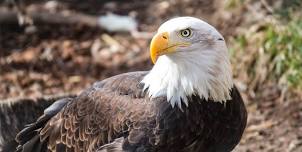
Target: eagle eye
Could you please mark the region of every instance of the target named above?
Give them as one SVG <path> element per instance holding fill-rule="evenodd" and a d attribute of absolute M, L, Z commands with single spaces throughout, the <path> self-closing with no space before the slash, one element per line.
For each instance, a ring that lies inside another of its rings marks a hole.
<path fill-rule="evenodd" d="M 183 37 L 187 38 L 191 36 L 192 34 L 192 33 L 191 29 L 187 28 L 187 29 L 180 30 L 180 35 Z"/>

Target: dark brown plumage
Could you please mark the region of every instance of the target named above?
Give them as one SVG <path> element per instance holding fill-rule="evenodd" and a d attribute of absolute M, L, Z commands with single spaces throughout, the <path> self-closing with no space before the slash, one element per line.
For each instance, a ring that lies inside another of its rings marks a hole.
<path fill-rule="evenodd" d="M 61 95 L 59 96 L 54 96 L 35 98 L 37 99 L 29 98 L 13 98 L 4 100 L 0 100 L 0 151 L 6 152 L 6 151 L 10 152 L 15 150 L 18 144 L 14 139 L 18 132 L 23 129 L 25 125 L 31 123 L 35 122 L 37 118 L 43 114 L 43 110 L 49 106 L 57 100 L 62 99 L 60 98 L 72 97 L 72 95 Z"/>
<path fill-rule="evenodd" d="M 152 100 L 142 91 L 141 79 L 149 72 L 134 72 L 115 76 L 96 83 L 91 87 L 83 92 L 78 96 L 74 98 L 66 98 L 65 101 L 60 100 L 59 104 L 48 109 L 44 113 L 37 121 L 20 132 L 16 138 L 20 145 L 18 151 L 28 152 L 43 151 L 74 151 L 79 152 L 81 151 L 118 152 L 203 152 L 201 151 L 212 152 L 231 151 L 239 142 L 246 125 L 247 115 L 245 107 L 240 95 L 235 86 L 231 91 L 232 100 L 228 101 L 224 104 L 217 102 L 208 101 L 201 99 L 197 96 L 193 96 L 189 97 L 189 107 L 183 108 L 183 112 L 178 107 L 173 107 L 167 102 L 165 97 L 159 97 Z"/>

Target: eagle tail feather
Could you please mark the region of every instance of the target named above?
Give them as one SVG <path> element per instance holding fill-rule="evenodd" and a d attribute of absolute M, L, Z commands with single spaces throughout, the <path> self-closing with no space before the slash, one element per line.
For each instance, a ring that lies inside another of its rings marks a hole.
<path fill-rule="evenodd" d="M 43 151 L 47 151 L 47 139 L 45 140 L 41 140 L 40 137 L 40 132 L 41 128 L 43 128 L 51 118 L 57 114 L 65 105 L 72 101 L 73 98 L 64 98 L 54 102 L 51 106 L 44 110 L 44 114 L 40 117 L 37 120 L 37 121 L 28 125 L 22 130 L 18 133 L 15 139 L 18 142 L 19 146 L 17 148 L 17 152 L 33 152 L 37 151 L 38 152 Z"/>
<path fill-rule="evenodd" d="M 63 98 L 72 96 L 70 95 L 63 95 L 61 96 L 53 96 L 37 98 L 33 99 L 34 98 L 12 98 L 1 100 L 0 101 L 0 151 L 14 151 L 18 145 L 19 144 L 15 141 L 15 137 L 18 132 L 23 129 L 26 124 L 34 122 L 42 113 L 43 115 L 43 110 L 45 109 L 57 100 Z"/>

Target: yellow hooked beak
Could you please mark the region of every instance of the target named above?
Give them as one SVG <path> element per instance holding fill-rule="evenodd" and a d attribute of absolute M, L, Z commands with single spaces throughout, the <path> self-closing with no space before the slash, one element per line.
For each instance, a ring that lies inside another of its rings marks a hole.
<path fill-rule="evenodd" d="M 187 43 L 174 43 L 170 42 L 169 35 L 169 33 L 167 32 L 162 32 L 164 33 L 159 33 L 154 36 L 151 41 L 150 48 L 150 54 L 152 62 L 155 64 L 156 61 L 158 57 L 165 54 L 169 54 L 175 52 L 176 48 L 180 46 L 187 46 L 191 44 Z"/>

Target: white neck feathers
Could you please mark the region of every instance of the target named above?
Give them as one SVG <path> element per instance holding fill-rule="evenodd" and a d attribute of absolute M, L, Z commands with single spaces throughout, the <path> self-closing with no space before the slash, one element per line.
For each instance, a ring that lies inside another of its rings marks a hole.
<path fill-rule="evenodd" d="M 212 100 L 216 102 L 224 102 L 231 99 L 230 92 L 233 86 L 232 75 L 230 64 L 227 51 L 207 50 L 198 51 L 184 52 L 180 52 L 167 56 L 166 55 L 159 57 L 156 63 L 150 72 L 146 75 L 142 81 L 144 84 L 144 90 L 147 90 L 148 95 L 152 98 L 163 96 L 167 96 L 167 101 L 171 103 L 172 107 L 176 105 L 181 108 L 182 101 L 187 106 L 189 105 L 188 100 L 192 95 L 196 95 L 207 100 Z"/>

